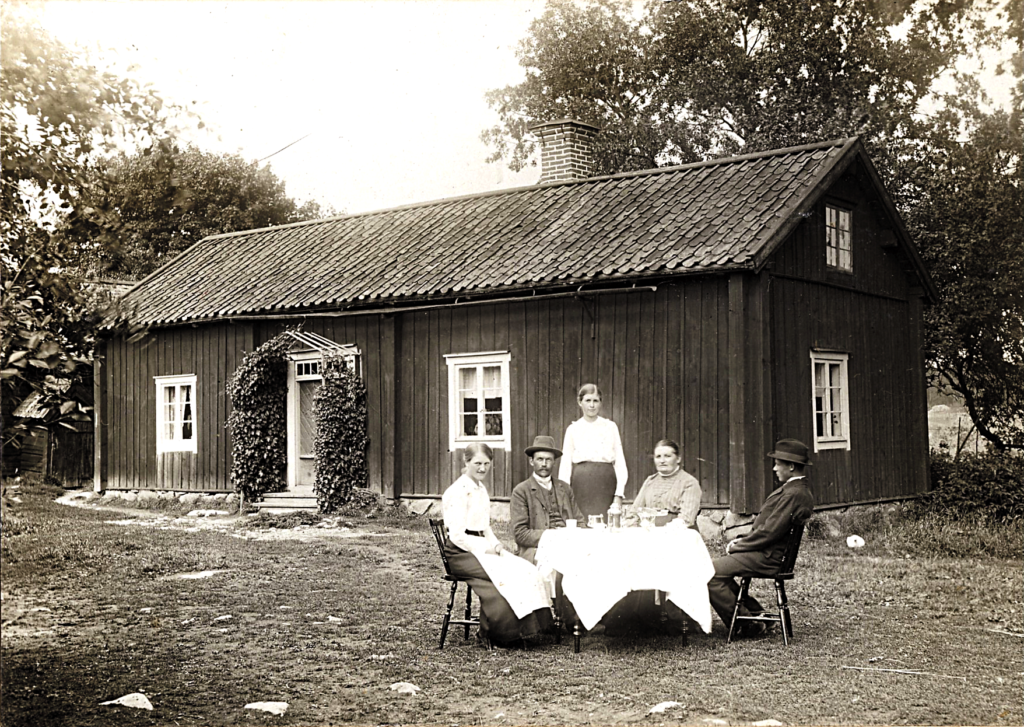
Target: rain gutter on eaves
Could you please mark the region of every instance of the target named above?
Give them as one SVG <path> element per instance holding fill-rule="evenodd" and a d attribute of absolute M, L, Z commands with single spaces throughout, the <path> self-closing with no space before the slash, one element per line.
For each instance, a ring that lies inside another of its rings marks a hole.
<path fill-rule="evenodd" d="M 714 267 L 702 266 L 689 270 L 675 270 L 667 274 L 664 270 L 638 278 L 633 276 L 630 286 L 585 289 L 585 283 L 571 289 L 550 293 L 537 293 L 535 288 L 530 288 L 533 294 L 472 298 L 467 295 L 464 301 L 457 297 L 451 301 L 413 305 L 394 305 L 385 307 L 314 311 L 271 314 L 263 313 L 213 316 L 209 318 L 202 318 L 150 323 L 149 327 L 154 328 L 208 322 L 215 320 L 234 321 L 255 321 L 326 317 L 334 318 L 363 315 L 388 314 L 502 303 L 509 303 L 564 298 L 583 298 L 596 295 L 638 292 L 655 292 L 662 281 L 671 281 L 687 275 L 723 274 L 733 272 L 751 272 L 751 266 L 734 264 Z"/>

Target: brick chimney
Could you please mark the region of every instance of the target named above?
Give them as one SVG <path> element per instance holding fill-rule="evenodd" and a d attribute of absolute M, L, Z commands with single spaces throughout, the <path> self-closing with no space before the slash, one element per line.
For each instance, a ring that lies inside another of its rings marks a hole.
<path fill-rule="evenodd" d="M 539 137 L 541 144 L 541 163 L 542 173 L 538 183 L 577 180 L 594 176 L 594 140 L 600 128 L 587 123 L 571 119 L 561 119 L 532 125 L 528 128 Z"/>

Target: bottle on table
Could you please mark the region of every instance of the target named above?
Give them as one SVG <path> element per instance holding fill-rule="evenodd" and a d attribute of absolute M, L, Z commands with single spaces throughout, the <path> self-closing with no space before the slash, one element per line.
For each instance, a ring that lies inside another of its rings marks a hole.
<path fill-rule="evenodd" d="M 617 503 L 613 502 L 607 513 L 608 517 L 607 521 L 608 523 L 608 527 L 613 530 L 619 530 L 621 527 L 621 517 L 622 513 L 621 506 Z"/>

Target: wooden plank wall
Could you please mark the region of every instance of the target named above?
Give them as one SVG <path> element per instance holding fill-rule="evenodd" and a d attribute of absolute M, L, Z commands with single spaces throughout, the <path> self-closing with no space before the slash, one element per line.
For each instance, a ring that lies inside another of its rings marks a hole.
<path fill-rule="evenodd" d="M 913 494 L 923 490 L 921 458 L 927 454 L 918 441 L 921 436 L 920 388 L 922 384 L 909 303 L 827 288 L 810 282 L 775 280 L 773 284 L 775 350 L 792 353 L 783 366 L 781 360 L 775 368 L 776 437 L 791 436 L 813 444 L 810 350 L 815 346 L 849 353 L 848 362 L 851 450 L 823 450 L 815 454 L 812 474 L 817 504 L 854 502 Z M 816 312 L 811 315 L 797 315 L 797 311 Z"/>
<path fill-rule="evenodd" d="M 72 430 L 56 424 L 50 433 L 50 474 L 69 486 L 78 487 L 83 481 L 92 479 L 94 463 L 93 459 L 94 445 L 94 435 L 91 423 L 76 422 L 76 429 Z"/>
<path fill-rule="evenodd" d="M 911 289 L 913 283 L 897 248 L 883 246 L 883 222 L 876 217 L 867 190 L 852 171 L 830 189 L 825 201 L 838 201 L 853 209 L 853 274 L 830 270 L 825 263 L 824 201 L 775 253 L 770 266 L 770 289 L 775 412 L 773 439 L 793 436 L 812 445 L 810 350 L 815 347 L 849 352 L 850 402 L 852 450 L 827 450 L 817 454 L 812 474 L 818 504 L 834 504 L 910 495 L 927 490 L 927 430 L 923 372 L 920 304 Z"/>
<path fill-rule="evenodd" d="M 508 498 L 514 485 L 528 476 L 528 464 L 522 452 L 536 434 L 551 434 L 560 443 L 567 425 L 580 416 L 574 395 L 583 382 L 597 383 L 604 393 L 604 414 L 619 425 L 630 473 L 627 496 L 633 497 L 646 477 L 655 471 L 650 456 L 655 442 L 663 437 L 677 440 L 683 447 L 683 467 L 701 480 L 705 506 L 727 505 L 729 496 L 728 279 L 708 276 L 660 286 L 656 292 L 638 292 L 436 309 L 402 314 L 401 354 L 397 369 L 399 411 L 397 438 L 399 492 L 406 496 L 438 496 L 461 472 L 461 451 L 448 452 L 448 382 L 444 354 L 486 351 L 511 351 L 512 451 L 499 453 L 494 464 L 492 497 Z"/>
<path fill-rule="evenodd" d="M 106 488 L 111 489 L 162 489 L 178 491 L 230 491 L 231 442 L 225 426 L 230 409 L 227 387 L 230 377 L 246 352 L 253 350 L 251 326 L 218 323 L 195 327 L 183 327 L 155 330 L 138 342 L 129 343 L 122 337 L 107 342 L 105 401 L 106 432 L 108 459 Z M 156 405 L 154 376 L 197 375 L 196 408 L 197 453 L 156 453 Z"/>

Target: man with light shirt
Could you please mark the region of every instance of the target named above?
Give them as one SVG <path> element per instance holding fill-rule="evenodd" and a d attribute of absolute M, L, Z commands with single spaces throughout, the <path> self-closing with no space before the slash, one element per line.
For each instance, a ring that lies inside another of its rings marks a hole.
<path fill-rule="evenodd" d="M 775 460 L 773 471 L 781 484 L 765 501 L 749 533 L 728 543 L 725 556 L 713 560 L 715 575 L 708 583 L 709 598 L 713 607 L 728 628 L 731 621 L 740 589 L 735 578 L 746 576 L 774 577 L 782 565 L 790 529 L 795 525 L 805 523 L 813 513 L 813 497 L 804 469 L 810 465 L 807 446 L 796 439 L 782 439 L 767 456 Z M 749 595 L 740 605 L 740 615 L 747 616 L 762 613 L 765 609 Z M 739 632 L 740 636 L 756 635 L 765 631 L 765 623 L 756 621 L 750 622 Z"/>
<path fill-rule="evenodd" d="M 584 520 L 569 484 L 552 477 L 555 461 L 563 453 L 555 446 L 553 437 L 542 435 L 535 437 L 534 444 L 525 450 L 533 473 L 528 479 L 518 484 L 513 490 L 511 500 L 511 524 L 520 556 L 535 564 L 536 551 L 544 530 L 565 526 L 568 520 Z"/>

